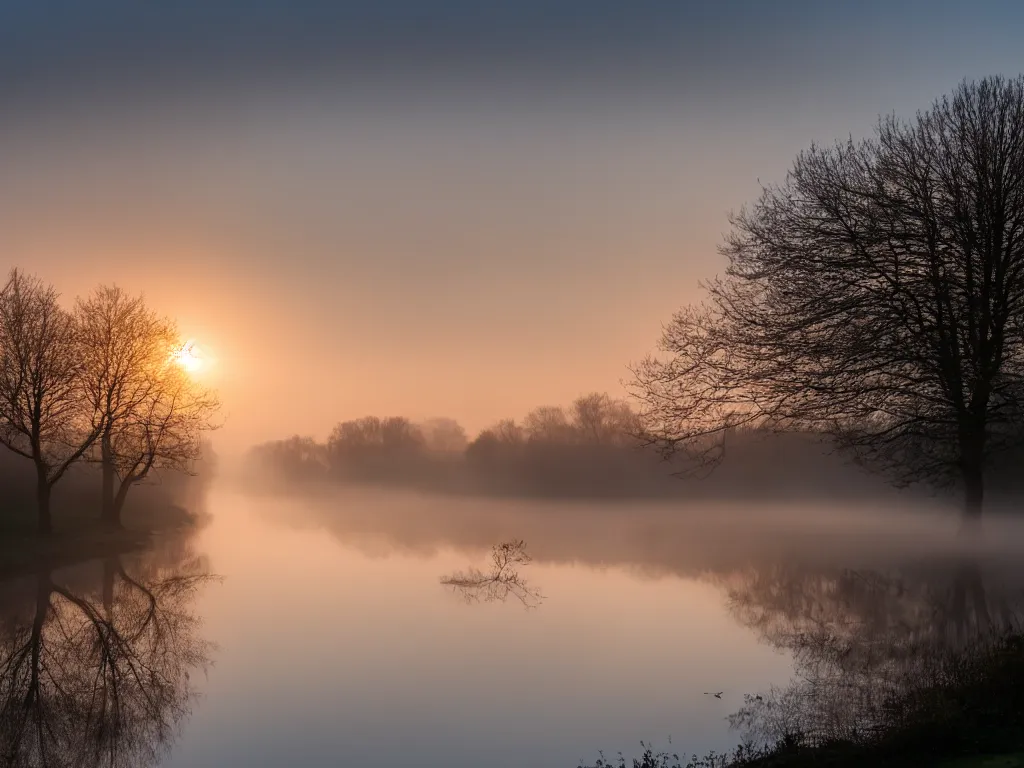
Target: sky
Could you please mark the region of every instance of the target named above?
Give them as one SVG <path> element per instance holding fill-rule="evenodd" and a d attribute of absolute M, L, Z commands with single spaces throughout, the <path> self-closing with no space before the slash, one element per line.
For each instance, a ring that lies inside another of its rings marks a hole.
<path fill-rule="evenodd" d="M 23 266 L 56 285 L 68 302 L 100 283 L 117 283 L 175 318 L 211 360 L 204 375 L 220 390 L 226 424 L 215 440 L 227 450 L 298 432 L 324 438 L 337 421 L 369 414 L 457 417 L 469 430 L 595 389 L 620 395 L 628 364 L 652 350 L 673 311 L 700 298 L 699 282 L 723 270 L 717 251 L 732 212 L 756 198 L 760 183 L 781 182 L 796 153 L 813 143 L 869 134 L 881 112 L 909 116 L 967 78 L 1021 74 L 1024 7 L 1012 2 L 685 2 L 393 0 L 366 2 L 180 0 L 163 4 L 105 0 L 2 0 L 0 21 L 0 267 Z"/>

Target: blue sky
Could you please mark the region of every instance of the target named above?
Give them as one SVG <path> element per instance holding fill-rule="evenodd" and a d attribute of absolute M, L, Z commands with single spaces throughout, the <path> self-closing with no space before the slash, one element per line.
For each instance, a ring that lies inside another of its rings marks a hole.
<path fill-rule="evenodd" d="M 358 3 L 311 0 L 179 0 L 170 4 L 102 0 L 6 0 L 0 6 L 0 65 L 4 71 L 3 88 L 24 94 L 34 88 L 77 90 L 123 86 L 199 85 L 222 78 L 233 83 L 280 78 L 334 77 L 349 80 L 387 75 L 401 79 L 469 78 L 485 84 L 501 77 L 539 85 L 564 78 L 579 87 L 611 79 L 634 85 L 660 83 L 668 91 L 679 81 L 706 87 L 785 91 L 787 78 L 805 82 L 901 77 L 950 64 L 971 75 L 994 60 L 1009 66 L 1018 51 L 1024 8 L 1018 3 L 998 1 L 961 2 L 912 0 L 842 2 L 725 0 L 721 2 L 625 2 L 609 0 L 525 0 L 502 2 L 475 0 L 379 0 Z"/>

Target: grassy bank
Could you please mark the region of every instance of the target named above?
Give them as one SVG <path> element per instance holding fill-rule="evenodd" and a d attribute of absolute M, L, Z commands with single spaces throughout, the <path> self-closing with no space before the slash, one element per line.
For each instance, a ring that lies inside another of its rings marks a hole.
<path fill-rule="evenodd" d="M 827 768 L 930 766 L 941 768 L 1024 768 L 1024 632 L 1008 631 L 958 650 L 938 652 L 922 667 L 915 668 L 913 679 L 902 679 L 896 693 L 881 698 L 881 705 L 873 713 L 870 727 L 843 737 L 815 738 L 807 734 L 826 733 L 828 725 L 813 720 L 814 706 L 801 708 L 804 717 L 778 718 L 788 724 L 788 732 L 776 734 L 771 745 L 738 749 L 734 754 L 685 758 L 648 749 L 639 758 L 597 761 L 591 768 Z M 814 698 L 822 691 L 808 690 L 805 695 Z"/>

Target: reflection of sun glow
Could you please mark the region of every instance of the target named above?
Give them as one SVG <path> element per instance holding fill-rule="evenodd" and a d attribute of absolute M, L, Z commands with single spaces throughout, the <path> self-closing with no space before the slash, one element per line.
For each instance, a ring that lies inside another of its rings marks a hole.
<path fill-rule="evenodd" d="M 174 361 L 186 371 L 192 373 L 197 371 L 202 367 L 203 363 L 202 359 L 199 355 L 194 341 L 190 340 L 174 353 Z"/>

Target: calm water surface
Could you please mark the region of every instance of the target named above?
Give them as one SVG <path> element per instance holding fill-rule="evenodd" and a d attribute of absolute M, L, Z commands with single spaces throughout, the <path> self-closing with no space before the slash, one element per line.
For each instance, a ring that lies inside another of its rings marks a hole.
<path fill-rule="evenodd" d="M 544 766 L 571 768 L 604 752 L 635 754 L 641 739 L 689 753 L 730 748 L 740 738 L 727 721 L 744 697 L 806 676 L 807 657 L 793 642 L 817 631 L 877 649 L 879 638 L 964 638 L 972 627 L 1010 620 L 1020 596 L 1016 523 L 994 523 L 997 533 L 965 570 L 953 522 L 933 515 L 905 515 L 896 526 L 887 510 L 821 511 L 810 508 L 706 509 L 697 515 L 670 505 L 451 500 L 390 493 L 349 493 L 308 499 L 259 497 L 224 488 L 211 494 L 212 523 L 184 541 L 169 539 L 146 555 L 124 559 L 122 579 L 109 561 L 51 573 L 50 581 L 139 626 L 152 604 L 166 609 L 169 631 L 138 652 L 141 659 L 159 659 L 167 707 L 159 715 L 181 733 L 168 751 L 145 752 L 161 735 L 141 704 L 134 724 L 136 765 L 151 759 L 168 766 Z M 539 599 L 529 605 L 502 591 L 443 586 L 443 577 L 473 569 L 488 578 L 493 544 L 522 538 L 533 561 L 513 568 L 520 583 Z M 7 586 L 30 597 L 3 603 L 9 618 L 30 633 L 35 580 Z M 83 610 L 58 592 L 52 597 L 66 623 Z M 224 577 L 218 581 L 181 581 L 201 572 Z M 190 687 L 199 697 L 186 707 Z"/>

